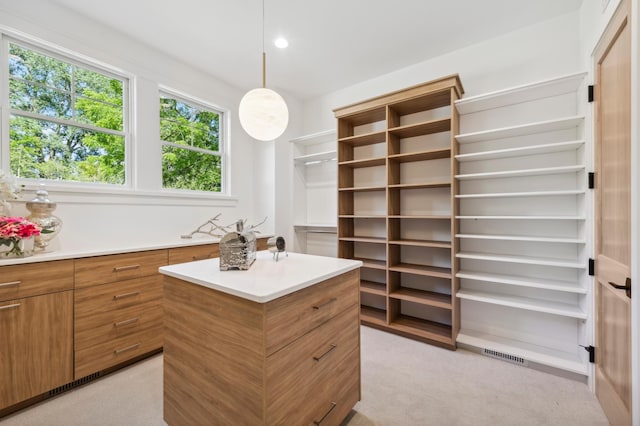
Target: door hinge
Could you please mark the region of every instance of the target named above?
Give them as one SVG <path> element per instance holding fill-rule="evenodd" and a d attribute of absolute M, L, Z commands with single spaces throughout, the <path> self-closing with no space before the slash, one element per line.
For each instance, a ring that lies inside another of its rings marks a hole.
<path fill-rule="evenodd" d="M 591 363 L 595 363 L 595 347 L 591 345 L 587 346 L 585 346 L 579 345 L 582 347 L 589 353 L 589 362 Z"/>
<path fill-rule="evenodd" d="M 588 102 L 590 103 L 594 101 L 594 85 L 589 85 L 588 88 Z"/>
<path fill-rule="evenodd" d="M 595 261 L 593 258 L 589 258 L 588 263 L 588 273 L 590 276 L 594 276 L 595 274 Z"/>
<path fill-rule="evenodd" d="M 588 175 L 588 188 L 590 189 L 594 189 L 595 187 L 595 173 L 593 172 L 589 172 Z"/>

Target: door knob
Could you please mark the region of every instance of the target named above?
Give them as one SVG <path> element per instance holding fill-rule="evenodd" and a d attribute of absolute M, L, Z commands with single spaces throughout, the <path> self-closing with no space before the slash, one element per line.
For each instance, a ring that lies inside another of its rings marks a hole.
<path fill-rule="evenodd" d="M 619 285 L 612 282 L 608 283 L 613 287 L 617 289 L 624 289 L 627 296 L 627 297 L 631 298 L 631 279 L 627 276 L 625 283 L 625 285 Z"/>

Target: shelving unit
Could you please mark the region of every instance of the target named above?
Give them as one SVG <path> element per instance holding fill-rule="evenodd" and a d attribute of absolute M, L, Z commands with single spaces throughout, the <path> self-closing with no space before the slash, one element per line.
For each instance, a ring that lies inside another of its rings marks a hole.
<path fill-rule="evenodd" d="M 337 119 L 338 147 L 338 256 L 362 260 L 361 277 L 361 320 L 364 324 L 455 350 L 460 315 L 458 299 L 454 297 L 458 288 L 456 247 L 458 201 L 454 196 L 458 183 L 453 177 L 458 174 L 454 138 L 458 131 L 458 115 L 453 103 L 464 93 L 458 76 L 454 75 L 334 110 Z"/>
<path fill-rule="evenodd" d="M 455 197 L 459 202 L 459 231 L 455 236 L 459 248 L 454 255 L 461 261 L 455 275 L 461 282 L 456 295 L 461 302 L 461 328 L 456 341 L 461 345 L 521 357 L 531 362 L 585 376 L 590 376 L 588 354 L 580 345 L 588 346 L 591 342 L 591 279 L 588 274 L 588 260 L 591 249 L 591 193 L 587 188 L 587 172 L 591 163 L 589 142 L 585 138 L 583 109 L 584 72 L 459 100 L 455 104 L 460 116 L 461 133 L 455 137 L 459 152 L 455 155 L 459 168 L 455 178 L 459 185 Z"/>
<path fill-rule="evenodd" d="M 293 169 L 294 173 L 293 186 L 294 223 L 293 232 L 294 237 L 293 250 L 298 252 L 321 255 L 335 256 L 337 251 L 337 233 L 335 192 L 337 187 L 336 178 L 337 169 L 336 132 L 331 130 L 301 137 L 291 140 L 293 155 Z"/>

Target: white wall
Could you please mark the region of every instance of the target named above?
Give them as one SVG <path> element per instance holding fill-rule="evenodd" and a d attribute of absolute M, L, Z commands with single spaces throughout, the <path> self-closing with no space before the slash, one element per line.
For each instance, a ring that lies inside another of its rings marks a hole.
<path fill-rule="evenodd" d="M 123 34 L 80 16 L 69 10 L 49 2 L 37 2 L 1 1 L 0 6 L 0 28 L 39 39 L 113 67 L 130 75 L 134 105 L 134 146 L 132 152 L 138 158 L 142 172 L 132 176 L 136 186 L 134 190 L 105 193 L 92 190 L 78 193 L 58 191 L 54 185 L 49 186 L 51 200 L 59 203 L 56 213 L 65 223 L 57 242 L 61 249 L 94 248 L 106 248 L 135 245 L 142 242 L 160 242 L 173 239 L 192 230 L 221 211 L 222 224 L 232 223 L 239 218 L 247 218 L 250 223 L 257 223 L 268 215 L 269 221 L 259 229 L 265 233 L 274 234 L 276 223 L 274 205 L 275 165 L 275 144 L 254 141 L 242 129 L 237 118 L 237 108 L 244 91 L 203 72 L 190 67 L 147 46 L 134 42 Z M 180 91 L 228 110 L 231 118 L 229 137 L 231 197 L 198 197 L 194 196 L 168 197 L 160 195 L 161 177 L 158 112 L 158 85 Z M 298 133 L 296 120 L 300 120 L 294 112 L 291 118 L 291 125 L 283 140 Z M 23 204 L 15 203 L 14 214 L 27 214 Z M 21 198 L 26 200 L 33 197 L 33 191 L 26 191 Z M 285 94 L 287 102 L 295 107 L 298 102 Z"/>

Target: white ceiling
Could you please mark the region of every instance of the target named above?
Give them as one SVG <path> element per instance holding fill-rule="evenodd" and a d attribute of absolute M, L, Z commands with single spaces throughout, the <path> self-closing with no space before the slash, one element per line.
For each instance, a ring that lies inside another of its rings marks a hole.
<path fill-rule="evenodd" d="M 342 88 L 425 60 L 579 8 L 582 0 L 322 0 L 265 0 L 265 48 L 267 55 L 267 86 L 283 90 L 302 100 Z M 261 24 L 262 0 L 111 0 L 107 1 L 55 0 L 59 4 L 106 25 L 244 90 L 261 85 L 261 57 L 262 45 Z M 289 48 L 281 50 L 272 45 L 277 35 L 284 35 L 289 41 Z"/>

